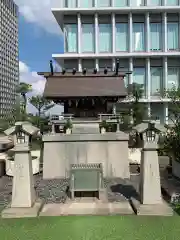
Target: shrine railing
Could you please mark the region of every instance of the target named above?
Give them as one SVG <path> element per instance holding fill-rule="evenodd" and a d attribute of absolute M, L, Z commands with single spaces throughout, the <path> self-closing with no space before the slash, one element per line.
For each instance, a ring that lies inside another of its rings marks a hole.
<path fill-rule="evenodd" d="M 116 120 L 120 119 L 120 115 L 118 114 L 98 114 L 98 116 L 100 120 L 100 121 L 107 120 Z"/>
<path fill-rule="evenodd" d="M 50 121 L 54 121 L 65 120 L 71 120 L 75 117 L 72 117 L 75 115 L 71 114 L 62 114 L 60 115 L 53 115 L 50 117 Z"/>

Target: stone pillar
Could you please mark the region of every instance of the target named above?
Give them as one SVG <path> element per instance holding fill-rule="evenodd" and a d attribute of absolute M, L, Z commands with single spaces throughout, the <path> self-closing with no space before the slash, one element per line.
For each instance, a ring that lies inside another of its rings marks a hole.
<path fill-rule="evenodd" d="M 29 217 L 35 217 L 38 215 L 40 208 L 42 204 L 41 201 L 36 201 L 36 196 L 34 186 L 32 168 L 32 162 L 30 150 L 28 145 L 26 144 L 17 144 L 14 149 L 15 153 L 14 164 L 14 174 L 12 192 L 12 201 L 10 206 L 4 210 L 2 212 L 2 217 L 6 218 Z"/>
<path fill-rule="evenodd" d="M 16 146 L 14 150 L 15 152 L 14 164 L 15 162 L 14 169 L 13 187 L 12 192 L 12 200 L 11 207 L 32 207 L 32 206 L 35 201 L 35 193 L 33 181 L 32 164 L 32 162 L 30 150 L 28 146 L 26 145 L 20 144 Z"/>
<path fill-rule="evenodd" d="M 144 147 L 142 150 L 141 167 L 140 180 L 141 178 L 140 193 L 141 203 L 144 204 L 157 204 L 162 203 L 161 192 L 160 179 L 159 166 L 157 148 L 157 141 L 149 141 L 145 140 Z"/>

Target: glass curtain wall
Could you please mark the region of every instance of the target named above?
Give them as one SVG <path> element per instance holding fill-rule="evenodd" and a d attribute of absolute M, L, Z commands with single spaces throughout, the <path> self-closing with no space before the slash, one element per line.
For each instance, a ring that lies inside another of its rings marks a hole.
<path fill-rule="evenodd" d="M 144 6 L 145 4 L 145 0 L 130 0 L 130 6 Z"/>
<path fill-rule="evenodd" d="M 148 4 L 148 5 L 153 6 L 160 6 L 162 4 L 161 1 L 162 0 L 150 0 Z"/>
<path fill-rule="evenodd" d="M 72 8 L 76 8 L 77 6 L 77 0 L 65 0 L 65 7 Z"/>
<path fill-rule="evenodd" d="M 97 7 L 110 7 L 111 5 L 111 0 L 97 0 Z"/>
<path fill-rule="evenodd" d="M 178 23 L 174 22 L 173 24 L 173 22 L 169 22 L 167 25 L 167 46 L 168 50 L 178 50 L 179 48 L 179 28 L 178 30 L 179 26 Z"/>
<path fill-rule="evenodd" d="M 114 6 L 117 7 L 123 7 L 128 6 L 128 0 L 114 0 Z"/>
<path fill-rule="evenodd" d="M 172 89 L 173 87 L 177 87 L 178 89 L 179 83 L 179 68 L 177 67 L 170 67 L 168 68 L 167 79 L 167 87 L 168 89 Z"/>
<path fill-rule="evenodd" d="M 162 75 L 162 68 L 160 67 L 151 67 L 151 96 L 160 96 L 161 92 Z"/>
<path fill-rule="evenodd" d="M 112 50 L 112 28 L 111 24 L 99 24 L 99 39 L 98 37 L 99 43 L 99 52 L 111 52 Z"/>
<path fill-rule="evenodd" d="M 79 0 L 79 3 L 80 7 L 85 8 L 89 8 L 94 7 L 94 0 Z"/>
<path fill-rule="evenodd" d="M 162 27 L 161 23 L 151 23 L 150 26 L 150 47 L 151 51 L 163 50 L 162 49 Z"/>
<path fill-rule="evenodd" d="M 174 6 L 178 5 L 178 0 L 166 0 L 166 5 L 169 6 Z"/>
<path fill-rule="evenodd" d="M 65 25 L 65 46 L 66 52 L 72 53 L 76 53 L 78 51 L 77 42 L 78 29 L 77 24 L 69 24 Z"/>
<path fill-rule="evenodd" d="M 94 52 L 95 50 L 95 33 L 94 24 L 82 24 L 82 52 Z"/>
<path fill-rule="evenodd" d="M 143 91 L 143 95 L 146 96 L 146 81 L 145 83 L 146 76 L 146 72 L 145 67 L 135 67 L 133 70 L 133 83 L 135 83 L 139 85 Z"/>
<path fill-rule="evenodd" d="M 133 51 L 144 51 L 145 49 L 145 36 L 144 27 L 144 23 L 133 23 Z"/>
<path fill-rule="evenodd" d="M 129 41 L 128 32 L 128 24 L 126 23 L 116 23 L 116 52 L 124 51 L 128 51 L 128 45 Z"/>

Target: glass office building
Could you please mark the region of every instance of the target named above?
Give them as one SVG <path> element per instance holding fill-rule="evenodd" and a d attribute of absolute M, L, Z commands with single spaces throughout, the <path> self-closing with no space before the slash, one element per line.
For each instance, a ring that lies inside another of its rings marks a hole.
<path fill-rule="evenodd" d="M 18 8 L 15 3 L 11 0 L 0 0 L 0 118 L 3 118 L 9 115 L 12 111 L 16 102 L 17 93 L 17 86 L 19 82 L 19 70 L 18 47 Z"/>
<path fill-rule="evenodd" d="M 106 67 L 114 71 L 116 59 L 120 59 L 120 67 L 134 72 L 129 77 L 125 79 L 126 84 L 135 82 L 143 85 L 144 94 L 141 100 L 142 104 L 146 104 L 148 113 L 162 122 L 168 123 L 171 119 L 168 119 L 168 113 L 169 99 L 163 98 L 163 93 L 164 89 L 171 89 L 174 85 L 178 87 L 180 80 L 180 12 L 180 0 L 66 0 L 62 1 L 58 4 L 53 5 L 52 11 L 64 35 L 64 54 L 53 54 L 53 58 L 61 65 L 70 70 L 74 67 L 80 71 L 85 68 L 89 70 L 96 68 L 101 71 Z"/>

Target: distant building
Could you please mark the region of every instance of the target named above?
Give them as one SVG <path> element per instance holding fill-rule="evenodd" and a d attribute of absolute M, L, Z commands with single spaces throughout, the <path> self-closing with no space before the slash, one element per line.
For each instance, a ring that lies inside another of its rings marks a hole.
<path fill-rule="evenodd" d="M 116 59 L 120 58 L 120 69 L 127 69 L 134 72 L 132 75 L 128 75 L 125 79 L 126 84 L 135 82 L 143 85 L 144 93 L 143 99 L 141 99 L 142 104 L 145 104 L 149 114 L 163 122 L 168 123 L 168 109 L 170 105 L 169 99 L 163 99 L 161 94 L 165 88 L 170 89 L 174 85 L 179 86 L 180 80 L 180 1 L 178 0 L 61 0 L 53 6 L 52 11 L 64 35 L 64 54 L 53 54 L 53 57 L 60 65 L 65 67 L 67 71 L 75 68 L 80 72 L 85 68 L 89 70 L 96 68 L 99 72 L 106 67 L 111 70 L 114 70 Z"/>
<path fill-rule="evenodd" d="M 16 4 L 11 0 L 0 0 L 0 118 L 2 118 L 9 115 L 16 102 L 16 96 L 17 96 L 16 92 L 19 81 L 19 70 L 18 47 L 18 8 Z"/>

